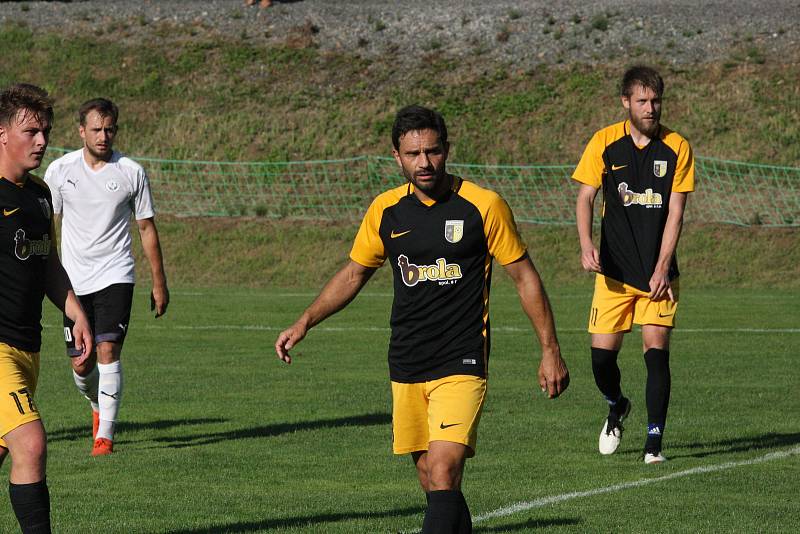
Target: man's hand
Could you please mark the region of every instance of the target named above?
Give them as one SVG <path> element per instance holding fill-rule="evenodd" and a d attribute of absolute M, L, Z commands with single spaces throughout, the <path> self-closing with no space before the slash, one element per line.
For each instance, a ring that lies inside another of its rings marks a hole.
<path fill-rule="evenodd" d="M 569 373 L 566 364 L 560 355 L 560 350 L 553 351 L 543 352 L 542 359 L 539 367 L 538 374 L 539 383 L 541 390 L 547 394 L 549 398 L 556 398 L 567 389 L 569 382 Z"/>
<path fill-rule="evenodd" d="M 157 285 L 153 287 L 150 297 L 150 307 L 151 311 L 155 311 L 155 317 L 158 318 L 166 313 L 169 302 L 169 292 L 166 286 Z"/>
<path fill-rule="evenodd" d="M 667 297 L 671 302 L 675 302 L 674 296 L 667 272 L 657 272 L 654 273 L 649 282 L 650 292 L 647 297 L 653 301 L 661 300 Z"/>
<path fill-rule="evenodd" d="M 288 350 L 290 350 L 305 337 L 308 329 L 303 322 L 297 321 L 296 323 L 287 329 L 280 333 L 275 343 L 275 350 L 278 358 L 288 364 L 291 364 L 291 357 Z"/>
<path fill-rule="evenodd" d="M 93 348 L 93 336 L 87 318 L 82 312 L 76 319 L 73 326 L 72 333 L 76 349 L 82 351 L 80 355 L 73 357 L 73 361 L 78 365 L 82 364 L 88 359 L 92 352 Z"/>
<path fill-rule="evenodd" d="M 601 267 L 599 252 L 593 244 L 581 249 L 581 261 L 583 269 L 588 272 L 595 272 L 599 273 L 603 271 Z"/>

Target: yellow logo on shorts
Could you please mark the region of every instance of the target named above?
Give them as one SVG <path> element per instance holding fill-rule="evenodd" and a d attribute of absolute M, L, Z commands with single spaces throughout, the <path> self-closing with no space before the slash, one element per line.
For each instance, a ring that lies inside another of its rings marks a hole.
<path fill-rule="evenodd" d="M 423 265 L 421 266 L 410 263 L 408 257 L 401 254 L 398 258 L 398 265 L 400 269 L 402 279 L 405 285 L 412 287 L 420 282 L 429 281 L 438 281 L 440 285 L 447 285 L 456 283 L 462 276 L 460 265 L 456 264 L 448 264 L 444 258 L 437 259 L 435 265 Z"/>

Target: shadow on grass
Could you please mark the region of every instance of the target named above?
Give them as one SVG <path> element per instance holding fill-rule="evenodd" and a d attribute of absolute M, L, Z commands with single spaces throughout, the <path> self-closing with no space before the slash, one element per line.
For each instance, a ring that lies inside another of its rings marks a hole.
<path fill-rule="evenodd" d="M 551 519 L 530 519 L 526 521 L 509 525 L 492 527 L 477 527 L 472 530 L 476 533 L 484 532 L 488 533 L 499 532 L 528 532 L 532 530 L 545 529 L 549 527 L 562 526 L 572 526 L 580 524 L 580 519 L 576 518 L 555 518 Z"/>
<path fill-rule="evenodd" d="M 281 423 L 272 425 L 248 427 L 229 431 L 181 436 L 160 437 L 153 440 L 159 443 L 163 443 L 166 447 L 175 448 L 193 447 L 231 440 L 272 437 L 280 435 L 299 431 L 354 426 L 368 426 L 389 424 L 391 420 L 391 415 L 383 413 L 368 414 L 331 419 L 290 423 Z"/>
<path fill-rule="evenodd" d="M 769 449 L 800 444 L 800 433 L 769 433 L 758 436 L 747 436 L 722 440 L 674 445 L 678 449 L 712 449 L 694 453 L 678 454 L 670 454 L 669 458 L 701 458 L 710 456 L 763 449 Z"/>
<path fill-rule="evenodd" d="M 322 531 L 324 524 L 350 520 L 401 517 L 424 514 L 424 509 L 416 507 L 409 507 L 396 510 L 381 512 L 372 512 L 332 513 L 301 517 L 292 517 L 280 519 L 270 519 L 261 521 L 243 522 L 192 529 L 169 530 L 168 534 L 209 534 L 222 532 L 231 533 L 260 532 L 265 530 L 304 527 L 310 532 Z"/>
<path fill-rule="evenodd" d="M 115 431 L 121 433 L 146 430 L 161 430 L 184 426 L 212 424 L 227 422 L 225 419 L 215 418 L 198 418 L 196 419 L 186 419 L 162 420 L 139 422 L 130 422 L 120 421 L 115 426 Z M 84 439 L 90 435 L 91 431 L 91 422 L 88 422 L 86 425 L 55 430 L 47 432 L 47 436 L 48 442 L 65 441 Z"/>

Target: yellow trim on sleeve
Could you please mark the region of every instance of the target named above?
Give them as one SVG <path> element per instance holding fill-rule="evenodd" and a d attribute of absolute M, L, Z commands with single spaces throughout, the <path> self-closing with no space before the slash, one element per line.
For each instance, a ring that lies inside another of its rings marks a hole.
<path fill-rule="evenodd" d="M 677 156 L 677 160 L 672 187 L 672 192 L 690 192 L 694 191 L 694 159 L 692 150 L 687 140 L 675 132 L 661 125 L 663 130 L 662 139 L 667 146 L 674 151 Z"/>
<path fill-rule="evenodd" d="M 379 233 L 383 214 L 386 209 L 398 203 L 402 197 L 406 195 L 408 190 L 407 183 L 379 195 L 374 199 L 364 216 L 350 252 L 350 257 L 353 261 L 366 267 L 375 268 L 382 266 L 386 258 L 385 247 Z"/>
<path fill-rule="evenodd" d="M 490 255 L 496 259 L 501 265 L 506 265 L 518 260 L 525 254 L 527 248 L 518 231 L 511 209 L 503 198 L 493 191 L 479 187 L 471 182 L 464 180 L 459 190 L 458 194 L 478 208 L 483 220 L 485 237 Z"/>
<path fill-rule="evenodd" d="M 627 135 L 626 122 L 622 121 L 611 125 L 596 132 L 588 143 L 578 164 L 572 176 L 572 180 L 594 187 L 596 190 L 602 186 L 602 180 L 604 175 L 607 171 L 603 157 L 606 147 L 623 137 Z"/>

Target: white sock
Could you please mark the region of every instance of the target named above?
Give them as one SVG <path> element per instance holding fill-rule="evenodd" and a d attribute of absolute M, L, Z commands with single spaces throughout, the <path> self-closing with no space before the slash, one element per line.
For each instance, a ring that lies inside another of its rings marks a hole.
<path fill-rule="evenodd" d="M 78 375 L 73 369 L 73 378 L 78 390 L 89 400 L 94 411 L 99 411 L 98 398 L 98 370 L 96 365 L 89 374 L 85 376 Z"/>
<path fill-rule="evenodd" d="M 122 388 L 123 384 L 121 362 L 117 361 L 109 364 L 97 364 L 99 375 L 99 392 L 98 396 L 99 410 L 99 426 L 96 438 L 105 438 L 113 441 L 114 427 L 116 421 L 122 394 Z"/>

